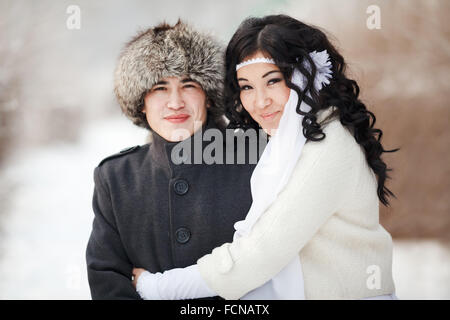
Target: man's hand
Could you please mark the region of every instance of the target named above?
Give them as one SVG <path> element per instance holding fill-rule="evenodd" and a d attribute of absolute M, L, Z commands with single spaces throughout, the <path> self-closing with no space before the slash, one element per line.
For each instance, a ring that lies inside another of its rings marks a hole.
<path fill-rule="evenodd" d="M 132 273 L 133 276 L 132 283 L 135 289 L 136 289 L 137 283 L 139 277 L 142 273 L 143 272 L 147 270 L 140 268 L 133 268 Z"/>

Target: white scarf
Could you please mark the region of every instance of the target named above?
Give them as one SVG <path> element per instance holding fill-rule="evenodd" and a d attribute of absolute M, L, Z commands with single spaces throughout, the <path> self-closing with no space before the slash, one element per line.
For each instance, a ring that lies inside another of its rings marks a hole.
<path fill-rule="evenodd" d="M 302 124 L 303 116 L 296 112 L 298 97 L 296 91 L 291 89 L 288 101 L 285 107 L 275 134 L 271 137 L 251 177 L 251 190 L 253 201 L 252 205 L 245 219 L 235 223 L 234 240 L 249 233 L 254 224 L 276 199 L 287 183 L 297 163 L 306 140 L 302 132 Z M 288 299 L 305 300 L 302 270 L 299 254 L 275 276 L 263 285 L 253 290 L 240 299 L 245 300 L 263 300 L 268 299 L 273 300 Z M 316 66 L 317 70 L 314 82 L 315 89 L 319 91 L 323 84 L 328 84 L 331 77 L 331 64 L 326 50 L 318 53 L 315 51 L 309 54 Z M 292 77 L 291 82 L 303 90 L 306 85 L 306 78 L 295 68 Z M 311 110 L 310 106 L 303 102 L 300 106 L 301 111 L 307 112 Z M 309 68 L 309 64 L 305 63 L 304 67 Z"/>

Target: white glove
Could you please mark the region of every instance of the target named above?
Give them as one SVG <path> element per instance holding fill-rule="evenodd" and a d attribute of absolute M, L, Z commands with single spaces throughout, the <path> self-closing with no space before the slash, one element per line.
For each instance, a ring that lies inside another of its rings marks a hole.
<path fill-rule="evenodd" d="M 173 300 L 192 299 L 210 297 L 216 296 L 217 294 L 209 288 L 201 276 L 199 271 L 197 265 L 192 265 L 185 268 L 178 268 L 169 270 L 162 273 L 157 273 L 153 274 L 147 271 L 143 272 L 139 277 L 137 282 L 136 289 L 140 296 L 146 300 Z"/>

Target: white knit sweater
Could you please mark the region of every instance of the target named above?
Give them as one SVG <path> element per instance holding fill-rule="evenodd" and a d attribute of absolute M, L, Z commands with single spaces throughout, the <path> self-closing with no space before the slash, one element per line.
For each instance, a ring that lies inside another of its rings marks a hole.
<path fill-rule="evenodd" d="M 335 118 L 321 125 L 327 138 L 319 142 L 306 142 L 297 165 L 286 187 L 279 195 L 278 199 L 260 218 L 248 235 L 214 249 L 211 253 L 199 259 L 197 263 L 202 277 L 210 288 L 225 299 L 237 299 L 268 281 L 293 259 L 296 254 L 300 255 L 302 266 L 306 299 L 358 299 L 394 293 L 395 289 L 392 277 L 392 240 L 390 235 L 379 223 L 379 200 L 377 196 L 377 179 L 365 158 L 364 152 L 351 133 Z M 331 112 L 332 108 L 318 112 L 318 122 L 322 122 Z"/>

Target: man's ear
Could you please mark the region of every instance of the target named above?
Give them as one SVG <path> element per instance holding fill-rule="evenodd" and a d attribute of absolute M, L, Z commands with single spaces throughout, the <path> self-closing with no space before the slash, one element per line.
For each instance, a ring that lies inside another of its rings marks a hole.
<path fill-rule="evenodd" d="M 140 106 L 141 110 L 140 112 L 144 114 L 146 114 L 145 107 L 146 109 L 146 106 L 145 99 L 150 90 L 148 90 L 142 94 L 141 98 L 141 102 Z"/>
<path fill-rule="evenodd" d="M 206 101 L 206 107 L 207 109 L 210 108 L 210 107 L 212 104 L 210 99 L 208 98 Z"/>

